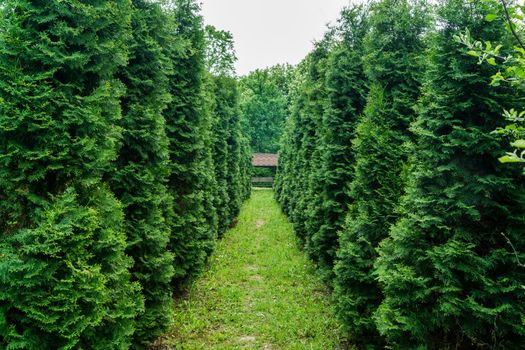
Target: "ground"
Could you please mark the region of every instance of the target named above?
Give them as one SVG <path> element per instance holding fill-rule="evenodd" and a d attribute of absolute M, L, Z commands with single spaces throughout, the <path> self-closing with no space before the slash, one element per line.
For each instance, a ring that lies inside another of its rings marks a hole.
<path fill-rule="evenodd" d="M 171 332 L 157 343 L 156 349 L 199 350 L 217 349 L 308 350 L 324 350 L 339 349 L 342 342 L 340 325 L 335 319 L 326 289 L 316 274 L 313 266 L 299 249 L 290 225 L 274 200 L 272 190 L 255 190 L 242 209 L 237 226 L 226 233 L 210 260 L 208 270 L 191 285 L 186 296 L 178 301 L 176 320 Z"/>

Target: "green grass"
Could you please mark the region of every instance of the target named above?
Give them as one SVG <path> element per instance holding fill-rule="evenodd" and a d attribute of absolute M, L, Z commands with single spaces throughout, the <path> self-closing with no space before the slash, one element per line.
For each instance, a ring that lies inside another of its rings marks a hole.
<path fill-rule="evenodd" d="M 340 326 L 335 319 L 326 289 L 316 274 L 313 266 L 298 248 L 290 225 L 274 200 L 272 190 L 256 190 L 249 201 L 243 206 L 237 226 L 228 232 L 218 244 L 215 254 L 211 257 L 208 270 L 190 287 L 187 296 L 178 302 L 175 324 L 171 333 L 162 339 L 158 348 L 188 350 L 199 349 L 295 349 L 299 350 L 314 349 L 324 350 L 340 348 L 341 338 Z"/>

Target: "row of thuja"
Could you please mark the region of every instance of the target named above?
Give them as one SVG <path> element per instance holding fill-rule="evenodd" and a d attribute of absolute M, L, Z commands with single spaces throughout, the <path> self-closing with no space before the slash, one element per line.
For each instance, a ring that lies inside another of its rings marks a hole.
<path fill-rule="evenodd" d="M 172 316 L 173 295 L 202 269 L 216 239 L 229 227 L 250 190 L 250 170 L 249 143 L 241 129 L 238 110 L 237 83 L 232 73 L 234 58 L 230 34 L 204 26 L 194 0 L 152 1 L 4 0 L 0 9 L 0 349 L 115 349 L 142 348 L 168 329 Z"/>
<path fill-rule="evenodd" d="M 401 0 L 377 0 L 366 6 L 353 7 L 343 11 L 339 24 L 331 29 L 299 66 L 292 87 L 290 113 L 282 143 L 276 187 L 276 197 L 293 223 L 295 231 L 333 291 L 337 314 L 344 324 L 352 341 L 360 348 L 433 349 L 520 349 L 525 343 L 525 270 L 520 266 L 525 248 L 525 195 L 524 180 L 517 166 L 499 164 L 498 159 L 508 147 L 508 141 L 491 132 L 504 124 L 503 109 L 523 109 L 523 95 L 511 85 L 488 86 L 492 77 L 500 69 L 492 64 L 479 64 L 457 38 L 468 30 L 473 38 L 486 42 L 512 43 L 504 15 L 487 17 L 487 13 L 502 13 L 494 1 L 443 0 L 439 1 Z"/>

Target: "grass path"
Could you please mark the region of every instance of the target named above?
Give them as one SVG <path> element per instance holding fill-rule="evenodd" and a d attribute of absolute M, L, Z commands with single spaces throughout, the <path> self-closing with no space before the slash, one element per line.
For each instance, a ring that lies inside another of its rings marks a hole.
<path fill-rule="evenodd" d="M 252 197 L 243 207 L 236 227 L 228 232 L 218 244 L 215 254 L 211 257 L 208 270 L 191 286 L 187 296 L 177 305 L 177 317 L 172 333 L 163 339 L 161 349 L 199 350 L 218 349 L 262 349 L 266 350 L 283 349 L 295 349 L 300 350 L 315 349 L 324 350 L 339 349 L 340 329 L 333 315 L 325 288 L 316 275 L 314 268 L 298 248 L 290 225 L 279 209 L 270 190 L 253 191 Z"/>

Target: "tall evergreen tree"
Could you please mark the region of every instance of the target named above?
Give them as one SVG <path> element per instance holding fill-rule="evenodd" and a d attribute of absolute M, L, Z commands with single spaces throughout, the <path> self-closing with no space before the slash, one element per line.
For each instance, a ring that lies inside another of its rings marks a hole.
<path fill-rule="evenodd" d="M 311 221 L 315 222 L 310 245 L 310 254 L 317 263 L 326 280 L 330 281 L 333 277 L 333 266 L 338 244 L 338 231 L 341 229 L 350 200 L 346 190 L 352 178 L 354 157 L 351 148 L 351 142 L 355 135 L 355 130 L 358 118 L 362 112 L 366 102 L 367 80 L 364 75 L 361 57 L 362 53 L 362 42 L 368 28 L 366 8 L 361 5 L 343 10 L 337 32 L 339 42 L 331 52 L 327 61 L 326 76 L 324 83 L 327 91 L 327 99 L 322 118 L 321 134 L 317 144 L 321 152 L 321 157 L 312 185 L 318 184 L 321 199 L 312 213 Z"/>
<path fill-rule="evenodd" d="M 290 190 L 292 184 L 290 179 L 294 174 L 291 170 L 293 166 L 295 150 L 298 148 L 298 136 L 295 132 L 296 114 L 290 113 L 286 121 L 280 141 L 280 146 L 277 171 L 275 176 L 274 187 L 275 198 L 280 205 L 284 213 L 289 216 L 291 212 L 291 194 Z M 295 89 L 293 86 L 297 79 L 294 79 L 292 84 L 291 95 L 295 96 Z M 296 69 L 295 75 L 299 74 L 300 70 Z"/>
<path fill-rule="evenodd" d="M 295 132 L 299 136 L 298 149 L 293 154 L 294 161 L 290 170 L 293 171 L 292 178 L 289 184 L 293 198 L 291 216 L 295 232 L 305 245 L 308 252 L 312 235 L 317 229 L 310 220 L 312 210 L 319 206 L 321 201 L 319 188 L 317 183 L 311 183 L 319 168 L 320 164 L 321 151 L 317 145 L 321 134 L 322 116 L 325 104 L 326 92 L 324 82 L 326 63 L 330 51 L 331 39 L 330 35 L 326 35 L 324 39 L 316 44 L 315 48 L 302 63 L 302 67 L 299 68 L 300 74 L 299 90 L 293 100 L 291 113 L 295 115 Z"/>
<path fill-rule="evenodd" d="M 228 137 L 227 141 L 228 145 L 228 174 L 227 179 L 229 203 L 229 211 L 232 219 L 238 215 L 243 201 L 243 187 L 241 173 L 242 156 L 241 141 L 242 136 L 240 114 L 238 102 L 238 97 L 237 82 L 234 80 L 230 80 L 229 85 L 229 90 L 231 102 L 231 111 L 227 122 L 228 130 Z"/>
<path fill-rule="evenodd" d="M 231 151 L 229 145 L 229 134 L 230 130 L 229 123 L 230 119 L 235 112 L 236 102 L 236 97 L 235 82 L 229 77 L 222 76 L 218 77 L 214 77 L 214 92 L 216 100 L 215 111 L 216 122 L 214 129 L 214 135 L 215 139 L 214 148 L 215 172 L 218 185 L 218 195 L 215 202 L 219 216 L 219 233 L 221 234 L 231 225 L 233 213 L 230 206 L 231 200 L 230 195 L 233 193 L 229 190 L 231 183 L 229 180 L 229 175 L 232 170 L 230 161 Z"/>
<path fill-rule="evenodd" d="M 130 282 L 130 260 L 125 254 L 126 244 L 121 206 L 101 179 L 110 170 L 117 153 L 117 142 L 120 136 L 118 122 L 121 116 L 119 98 L 123 92 L 122 84 L 114 78 L 116 70 L 126 64 L 127 54 L 126 43 L 130 33 L 130 2 L 125 0 L 107 2 L 67 0 L 56 1 L 3 0 L 1 9 L 0 56 L 0 349 L 127 349 L 130 345 L 134 319 L 141 308 L 137 284 Z"/>
<path fill-rule="evenodd" d="M 467 27 L 474 37 L 489 41 L 501 40 L 505 33 L 500 21 L 485 22 L 485 4 L 481 2 L 466 2 L 458 0 L 443 0 L 439 10 L 440 26 L 432 41 L 423 93 L 418 109 L 418 118 L 413 127 L 417 142 L 411 150 L 412 158 L 407 194 L 401 206 L 402 217 L 392 230 L 391 237 L 381 245 L 377 276 L 384 287 L 385 298 L 377 314 L 377 322 L 380 330 L 394 347 L 406 349 L 521 349 L 525 343 L 524 298 L 525 270 L 517 264 L 525 257 L 524 221 L 525 184 L 517 169 L 499 164 L 496 160 L 506 146 L 489 132 L 505 123 L 500 116 L 501 107 L 521 107 L 509 87 L 487 88 L 486 84 L 497 71 L 495 67 L 477 64 L 453 38 Z"/>
<path fill-rule="evenodd" d="M 176 287 L 203 269 L 208 253 L 212 250 L 217 232 L 213 228 L 216 215 L 213 205 L 214 183 L 214 170 L 211 149 L 211 115 L 206 111 L 205 90 L 205 52 L 204 29 L 198 6 L 194 0 L 175 0 L 172 14 L 176 25 L 175 34 L 178 38 L 178 43 L 171 48 L 170 55 L 173 66 L 173 73 L 170 77 L 169 90 L 173 99 L 168 105 L 165 115 L 170 148 L 171 173 L 169 179 L 169 188 L 174 200 L 174 214 L 170 221 L 171 239 L 169 246 L 174 255 L 175 276 L 174 281 Z"/>
<path fill-rule="evenodd" d="M 206 26 L 206 65 L 210 75 L 214 103 L 213 108 L 214 117 L 213 134 L 213 154 L 215 169 L 215 176 L 217 183 L 217 189 L 215 197 L 215 205 L 218 215 L 218 230 L 221 235 L 233 222 L 234 218 L 237 214 L 244 197 L 244 183 L 240 173 L 245 164 L 241 162 L 241 135 L 239 116 L 238 84 L 235 75 L 235 69 L 234 65 L 236 61 L 233 38 L 231 33 L 219 30 L 211 26 Z"/>
<path fill-rule="evenodd" d="M 126 94 L 121 101 L 124 117 L 121 121 L 123 136 L 122 145 L 116 164 L 116 171 L 112 178 L 111 186 L 123 205 L 125 216 L 125 226 L 128 242 L 127 252 L 134 260 L 132 271 L 134 280 L 140 282 L 145 302 L 145 313 L 139 317 L 135 334 L 135 343 L 140 346 L 153 340 L 170 325 L 172 314 L 171 280 L 174 272 L 172 255 L 167 248 L 170 237 L 169 216 L 172 211 L 172 201 L 167 188 L 167 181 L 170 171 L 169 164 L 168 141 L 163 113 L 170 98 L 168 91 L 168 75 L 171 63 L 166 55 L 166 47 L 171 44 L 169 19 L 159 4 L 144 0 L 133 0 L 132 27 L 132 37 L 130 41 L 130 59 L 128 65 L 121 70 L 120 76 L 126 87 Z"/>
<path fill-rule="evenodd" d="M 414 118 L 413 107 L 419 95 L 421 66 L 419 61 L 423 48 L 421 37 L 426 25 L 425 7 L 422 1 L 414 0 L 381 0 L 371 6 L 370 24 L 371 28 L 365 39 L 365 69 L 371 85 L 364 113 L 358 124 L 353 149 L 355 160 L 355 171 L 350 190 L 352 204 L 342 233 L 338 255 L 339 260 L 336 267 L 335 295 L 338 315 L 347 325 L 352 338 L 364 343 L 381 344 L 372 316 L 381 301 L 381 291 L 375 277 L 374 262 L 377 257 L 376 249 L 381 241 L 388 236 L 389 228 L 397 219 L 396 207 L 403 192 L 408 154 L 404 144 L 410 141 L 408 126 Z"/>

